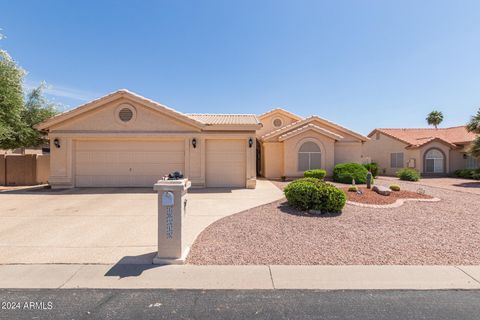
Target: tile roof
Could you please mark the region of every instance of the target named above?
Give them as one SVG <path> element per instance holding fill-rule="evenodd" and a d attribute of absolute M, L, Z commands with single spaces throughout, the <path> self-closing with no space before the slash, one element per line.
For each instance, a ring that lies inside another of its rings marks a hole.
<path fill-rule="evenodd" d="M 377 130 L 387 135 L 402 141 L 414 147 L 419 147 L 436 139 L 441 140 L 451 145 L 468 143 L 474 140 L 476 135 L 474 133 L 468 132 L 465 126 L 459 126 L 455 127 L 434 129 L 436 128 L 397 128 L 399 129 L 391 128 L 378 128 L 372 131 L 369 135 L 370 138 Z"/>
<path fill-rule="evenodd" d="M 258 119 L 256 115 L 250 114 L 187 114 L 187 116 L 195 120 L 208 125 L 260 125 L 260 121 Z"/>

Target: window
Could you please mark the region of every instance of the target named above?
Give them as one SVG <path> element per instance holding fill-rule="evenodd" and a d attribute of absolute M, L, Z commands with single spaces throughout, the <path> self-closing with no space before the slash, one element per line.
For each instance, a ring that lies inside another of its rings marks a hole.
<path fill-rule="evenodd" d="M 273 123 L 274 127 L 278 127 L 277 128 L 282 126 L 283 123 L 281 119 L 279 118 L 277 118 L 273 120 Z"/>
<path fill-rule="evenodd" d="M 318 145 L 312 141 L 308 141 L 303 143 L 298 152 L 298 171 L 303 171 L 315 169 L 321 169 L 321 151 Z"/>
<path fill-rule="evenodd" d="M 468 169 L 477 169 L 478 167 L 478 159 L 469 155 L 467 155 L 466 159 L 466 163 L 465 168 Z"/>
<path fill-rule="evenodd" d="M 430 149 L 425 155 L 425 172 L 430 173 L 443 173 L 444 171 L 444 156 L 442 152 L 440 150 L 436 149 Z"/>
<path fill-rule="evenodd" d="M 393 168 L 403 168 L 404 166 L 404 154 L 402 153 L 391 153 L 391 162 L 390 167 Z"/>

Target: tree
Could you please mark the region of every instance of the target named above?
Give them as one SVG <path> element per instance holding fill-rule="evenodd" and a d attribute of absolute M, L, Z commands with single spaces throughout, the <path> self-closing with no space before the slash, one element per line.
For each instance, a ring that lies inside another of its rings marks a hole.
<path fill-rule="evenodd" d="M 480 157 L 480 109 L 479 109 L 476 114 L 476 115 L 472 116 L 466 127 L 469 132 L 472 132 L 477 134 L 476 138 L 475 138 L 470 147 L 469 152 L 472 156 L 476 157 Z"/>
<path fill-rule="evenodd" d="M 25 132 L 26 128 L 21 119 L 23 107 L 23 91 L 22 84 L 25 71 L 19 67 L 6 51 L 0 49 L 0 149 L 13 149 L 21 146 L 21 137 Z"/>
<path fill-rule="evenodd" d="M 433 125 L 436 130 L 438 126 L 443 120 L 443 113 L 439 111 L 433 110 L 435 111 L 430 112 L 427 117 L 426 119 L 428 124 L 431 125 Z"/>
<path fill-rule="evenodd" d="M 32 90 L 27 96 L 24 108 L 22 114 L 22 121 L 27 128 L 22 139 L 22 147 L 37 146 L 44 144 L 46 141 L 44 133 L 37 130 L 34 126 L 39 123 L 57 114 L 58 113 L 55 104 L 51 102 L 43 96 L 43 91 L 46 85 L 45 83 L 41 83 L 38 87 Z"/>

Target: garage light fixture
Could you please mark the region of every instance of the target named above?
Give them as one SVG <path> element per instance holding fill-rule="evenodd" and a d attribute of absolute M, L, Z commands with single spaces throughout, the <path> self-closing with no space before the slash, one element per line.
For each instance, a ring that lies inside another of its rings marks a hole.
<path fill-rule="evenodd" d="M 252 148 L 253 144 L 253 139 L 251 138 L 250 137 L 248 141 L 249 145 L 249 148 Z"/>
<path fill-rule="evenodd" d="M 197 144 L 197 142 L 196 138 L 193 138 L 192 140 L 192 144 L 193 148 L 196 148 Z"/>
<path fill-rule="evenodd" d="M 60 148 L 60 142 L 58 138 L 55 138 L 53 142 L 56 147 L 56 148 Z"/>

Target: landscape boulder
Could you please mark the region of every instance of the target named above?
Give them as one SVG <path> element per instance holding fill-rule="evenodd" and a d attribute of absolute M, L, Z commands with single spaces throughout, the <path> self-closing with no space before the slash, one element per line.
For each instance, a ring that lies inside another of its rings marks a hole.
<path fill-rule="evenodd" d="M 389 188 L 382 186 L 373 185 L 372 190 L 381 195 L 388 196 L 390 195 L 391 191 Z"/>

